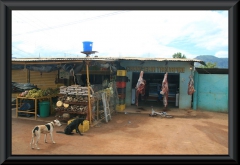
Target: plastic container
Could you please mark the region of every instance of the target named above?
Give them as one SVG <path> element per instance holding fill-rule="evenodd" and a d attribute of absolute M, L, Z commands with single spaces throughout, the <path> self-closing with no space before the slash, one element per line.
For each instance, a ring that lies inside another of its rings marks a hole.
<path fill-rule="evenodd" d="M 116 82 L 128 82 L 128 77 L 126 76 L 116 76 Z"/>
<path fill-rule="evenodd" d="M 126 70 L 117 70 L 117 76 L 126 76 L 127 72 Z"/>
<path fill-rule="evenodd" d="M 119 95 L 127 93 L 126 92 L 126 88 L 117 88 L 117 91 Z"/>
<path fill-rule="evenodd" d="M 126 86 L 126 82 L 116 82 L 117 89 L 118 88 L 125 88 Z"/>
<path fill-rule="evenodd" d="M 50 105 L 49 101 L 41 101 L 43 102 L 39 102 L 39 106 L 40 116 L 43 117 L 48 117 L 49 115 L 50 107 Z"/>
<path fill-rule="evenodd" d="M 84 41 L 83 44 L 83 49 L 84 53 L 86 51 L 92 51 L 92 48 L 93 42 L 89 41 Z"/>
<path fill-rule="evenodd" d="M 123 111 L 125 108 L 125 104 L 117 104 L 116 106 L 116 110 L 119 112 L 123 112 Z"/>

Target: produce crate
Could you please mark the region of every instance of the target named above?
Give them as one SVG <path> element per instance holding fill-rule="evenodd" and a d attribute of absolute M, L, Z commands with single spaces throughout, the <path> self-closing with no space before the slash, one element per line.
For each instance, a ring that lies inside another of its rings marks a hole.
<path fill-rule="evenodd" d="M 124 112 L 123 111 L 125 108 L 125 104 L 117 104 L 116 106 L 116 110 L 120 112 Z"/>
<path fill-rule="evenodd" d="M 117 76 L 126 76 L 127 71 L 125 70 L 117 70 Z"/>
<path fill-rule="evenodd" d="M 116 82 L 117 89 L 118 88 L 125 88 L 126 86 L 126 82 Z"/>
<path fill-rule="evenodd" d="M 84 120 L 83 123 L 83 125 L 80 124 L 79 127 L 78 127 L 81 132 L 82 133 L 87 131 L 88 129 L 89 131 L 89 121 L 88 120 Z M 68 126 L 73 120 L 75 119 L 72 119 L 68 121 Z M 73 132 L 76 133 L 76 131 L 74 128 Z"/>

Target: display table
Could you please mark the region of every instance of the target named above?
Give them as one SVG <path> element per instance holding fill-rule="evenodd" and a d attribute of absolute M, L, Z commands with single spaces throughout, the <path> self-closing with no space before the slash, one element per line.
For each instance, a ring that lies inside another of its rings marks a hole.
<path fill-rule="evenodd" d="M 46 96 L 34 98 L 20 97 L 18 96 L 16 99 L 16 117 L 18 117 L 18 113 L 20 112 L 23 113 L 34 114 L 35 116 L 35 121 L 37 118 L 38 102 L 38 101 L 45 100 L 49 100 L 50 104 L 50 112 L 52 112 L 52 98 L 57 96 L 53 96 L 49 95 L 51 96 Z M 34 100 L 34 105 L 35 105 L 33 110 L 35 111 L 33 112 L 32 112 L 29 110 L 23 111 L 19 110 L 19 108 L 21 105 L 21 100 Z"/>

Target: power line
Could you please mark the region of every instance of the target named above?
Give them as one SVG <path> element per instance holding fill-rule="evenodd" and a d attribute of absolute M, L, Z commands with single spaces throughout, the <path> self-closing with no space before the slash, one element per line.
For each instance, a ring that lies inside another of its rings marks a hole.
<path fill-rule="evenodd" d="M 28 54 L 32 56 L 33 56 L 33 54 L 26 52 L 14 46 L 11 46 L 16 49 L 17 49 L 17 50 L 22 52 L 26 54 Z"/>
<path fill-rule="evenodd" d="M 15 36 L 26 34 L 38 32 L 48 30 L 50 30 L 63 27 L 71 25 L 85 22 L 98 19 L 114 15 L 126 12 L 130 12 L 128 11 L 121 11 L 119 12 L 115 12 L 102 15 L 94 17 L 88 18 L 85 19 L 72 22 L 63 24 L 50 27 L 39 29 L 23 33 L 17 34 L 12 35 Z"/>
<path fill-rule="evenodd" d="M 44 28 L 43 26 L 38 23 L 38 25 L 35 25 L 30 23 L 31 22 L 35 22 L 37 21 L 32 20 L 34 19 L 28 19 L 30 18 L 23 15 L 21 14 L 22 13 L 18 12 L 17 11 L 18 15 L 14 15 L 14 17 L 16 17 L 21 20 L 22 20 L 33 27 L 38 29 L 39 30 L 40 30 Z M 51 33 L 48 33 L 48 34 L 44 32 L 47 36 L 51 35 Z M 42 22 L 41 21 L 37 19 L 34 17 L 35 20 L 38 20 L 37 22 L 38 22 Z M 22 15 L 23 19 L 24 17 L 24 21 L 21 17 L 18 16 L 21 15 Z M 17 34 L 13 34 L 13 36 L 19 35 Z M 26 20 L 29 20 L 30 20 L 30 22 L 29 22 L 29 21 L 27 23 Z M 39 28 L 39 24 L 42 28 L 40 29 Z M 48 26 L 46 25 L 44 24 L 44 26 Z M 27 33 L 29 32 L 25 32 L 25 34 Z M 30 16 L 32 16 L 31 14 Z M 24 34 L 23 32 L 22 34 Z"/>

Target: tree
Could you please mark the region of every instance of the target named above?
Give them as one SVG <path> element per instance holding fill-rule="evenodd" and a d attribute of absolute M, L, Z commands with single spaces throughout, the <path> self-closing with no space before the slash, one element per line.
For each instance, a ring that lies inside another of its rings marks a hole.
<path fill-rule="evenodd" d="M 217 68 L 217 63 L 216 62 L 214 63 L 208 62 L 207 61 L 206 66 L 202 65 L 201 64 L 200 68 Z"/>
<path fill-rule="evenodd" d="M 171 56 L 174 58 L 185 58 L 187 57 L 183 54 L 179 52 L 175 53 Z"/>

